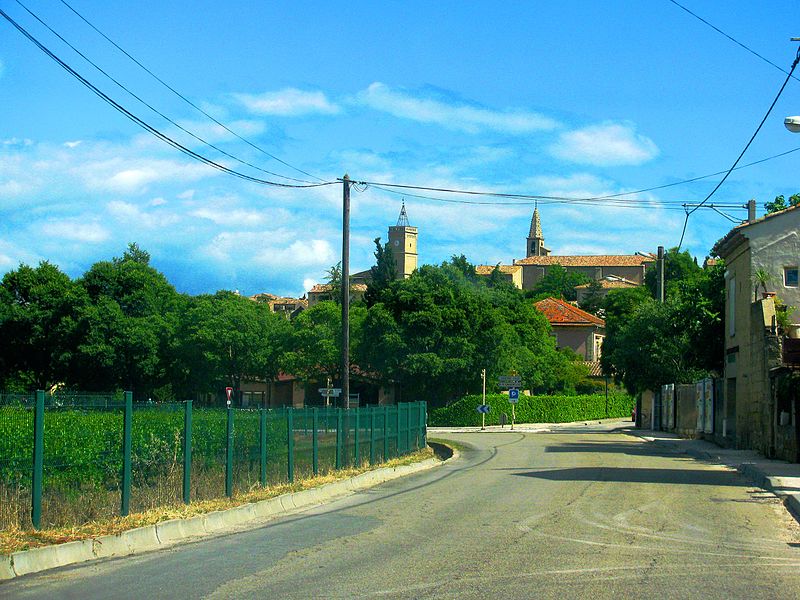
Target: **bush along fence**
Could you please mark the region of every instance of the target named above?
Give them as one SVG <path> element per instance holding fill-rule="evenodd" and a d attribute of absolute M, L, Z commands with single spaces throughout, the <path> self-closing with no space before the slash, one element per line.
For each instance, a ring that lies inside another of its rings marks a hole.
<path fill-rule="evenodd" d="M 537 396 L 521 395 L 515 409 L 517 423 L 553 423 L 600 419 L 610 417 L 629 417 L 636 400 L 628 394 L 616 392 L 608 395 L 607 400 L 605 394 Z M 481 416 L 476 409 L 482 402 L 481 395 L 468 395 L 448 406 L 430 411 L 430 426 L 481 426 Z M 510 424 L 511 408 L 507 394 L 488 394 L 485 401 L 491 407 L 486 417 L 486 425 L 498 425 L 501 421 L 501 415 L 505 413 Z"/>
<path fill-rule="evenodd" d="M 33 394 L 0 394 L 0 528 L 65 527 L 178 503 L 232 496 L 261 487 L 281 484 L 347 467 L 374 464 L 418 450 L 426 445 L 427 408 L 424 402 L 346 409 L 329 407 L 293 409 L 194 408 L 191 401 L 163 404 L 133 403 L 131 393 L 50 395 L 40 391 Z"/>

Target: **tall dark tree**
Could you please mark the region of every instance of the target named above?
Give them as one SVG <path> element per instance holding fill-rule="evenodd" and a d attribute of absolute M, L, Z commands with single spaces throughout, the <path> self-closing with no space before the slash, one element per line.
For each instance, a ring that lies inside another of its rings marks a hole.
<path fill-rule="evenodd" d="M 15 387 L 44 389 L 69 380 L 75 359 L 74 352 L 80 331 L 75 315 L 88 303 L 84 291 L 56 266 L 44 260 L 36 268 L 24 265 L 4 275 L 0 284 L 0 360 L 0 381 L 7 388 Z"/>
<path fill-rule="evenodd" d="M 664 266 L 665 296 L 669 296 L 677 292 L 677 287 L 683 282 L 698 276 L 702 273 L 702 269 L 698 264 L 696 259 L 687 251 L 680 252 L 677 248 L 671 248 L 665 253 Z M 657 297 L 657 271 L 655 267 L 651 267 L 645 274 L 645 283 L 653 298 Z"/>
<path fill-rule="evenodd" d="M 396 279 L 397 273 L 397 268 L 395 259 L 388 242 L 384 246 L 380 242 L 380 237 L 374 239 L 376 249 L 374 254 L 376 261 L 375 265 L 370 269 L 370 278 L 364 298 L 368 308 L 378 302 L 382 292 Z"/>
<path fill-rule="evenodd" d="M 535 284 L 532 290 L 528 292 L 528 296 L 533 298 L 552 297 L 559 298 L 570 301 L 576 300 L 577 294 L 575 287 L 582 284 L 590 282 L 590 278 L 584 274 L 573 271 L 569 271 L 557 263 L 549 267 L 547 274 Z"/>

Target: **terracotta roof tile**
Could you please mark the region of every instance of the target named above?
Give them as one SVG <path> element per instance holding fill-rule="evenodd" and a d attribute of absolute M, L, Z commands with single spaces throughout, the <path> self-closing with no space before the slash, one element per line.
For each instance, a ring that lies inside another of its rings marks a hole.
<path fill-rule="evenodd" d="M 547 256 L 533 256 L 522 259 L 515 260 L 514 265 L 527 265 L 550 266 L 555 264 L 559 264 L 564 267 L 577 267 L 584 266 L 588 267 L 597 266 L 640 266 L 646 263 L 653 262 L 655 257 L 648 255 L 565 255 L 561 256 L 555 255 Z"/>
<path fill-rule="evenodd" d="M 549 322 L 553 325 L 586 326 L 605 326 L 605 321 L 563 300 L 552 298 L 547 298 L 535 303 L 536 308 L 545 315 Z"/>
<path fill-rule="evenodd" d="M 480 265 L 475 267 L 476 275 L 490 275 L 494 271 L 495 265 Z M 500 265 L 499 268 L 500 272 L 504 274 L 512 274 L 517 272 L 521 270 L 521 266 L 517 265 Z"/>
<path fill-rule="evenodd" d="M 330 292 L 332 288 L 331 284 L 315 284 L 309 292 L 310 293 L 323 293 Z M 355 283 L 350 286 L 351 291 L 360 292 L 366 292 L 367 288 L 367 284 Z"/>

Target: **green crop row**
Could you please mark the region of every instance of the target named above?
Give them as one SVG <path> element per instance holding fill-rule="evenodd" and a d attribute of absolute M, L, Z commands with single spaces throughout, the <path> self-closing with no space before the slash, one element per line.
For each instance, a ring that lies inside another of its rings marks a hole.
<path fill-rule="evenodd" d="M 109 487 L 118 485 L 122 468 L 123 415 L 121 410 L 98 410 L 54 409 L 45 411 L 44 430 L 44 471 L 46 484 L 80 485 L 86 483 Z M 158 476 L 175 463 L 183 460 L 183 440 L 184 414 L 182 409 L 137 408 L 133 412 L 131 443 L 131 460 L 134 483 L 143 483 Z M 0 408 L 0 480 L 28 485 L 31 477 L 33 448 L 33 418 L 31 409 L 6 406 Z M 225 409 L 195 409 L 193 413 L 192 434 L 192 450 L 193 462 L 202 466 L 224 466 L 226 443 L 227 418 Z M 238 462 L 259 460 L 260 420 L 258 412 L 236 411 L 234 422 L 234 461 Z M 269 455 L 285 454 L 286 434 L 286 421 L 282 412 L 268 413 L 267 426 L 267 451 Z"/>
<path fill-rule="evenodd" d="M 539 396 L 521 395 L 515 409 L 516 421 L 520 423 L 559 423 L 599 419 L 607 417 L 629 417 L 635 402 L 634 398 L 627 394 L 616 392 L 608 395 L 608 412 L 606 412 L 606 394 L 579 395 Z M 476 408 L 482 403 L 481 395 L 469 395 L 448 406 L 431 411 L 429 421 L 430 426 L 480 426 L 482 419 Z M 512 407 L 506 394 L 492 394 L 486 396 L 486 403 L 491 407 L 486 417 L 486 425 L 500 425 L 501 414 L 505 414 L 510 423 Z"/>

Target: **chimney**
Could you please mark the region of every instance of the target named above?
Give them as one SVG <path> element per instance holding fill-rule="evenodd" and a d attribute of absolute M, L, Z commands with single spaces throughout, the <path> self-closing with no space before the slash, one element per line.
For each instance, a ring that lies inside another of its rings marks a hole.
<path fill-rule="evenodd" d="M 756 219 L 756 203 L 755 199 L 750 199 L 747 204 L 748 216 L 748 223 L 753 223 Z"/>

